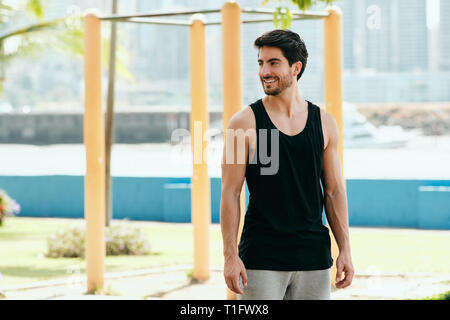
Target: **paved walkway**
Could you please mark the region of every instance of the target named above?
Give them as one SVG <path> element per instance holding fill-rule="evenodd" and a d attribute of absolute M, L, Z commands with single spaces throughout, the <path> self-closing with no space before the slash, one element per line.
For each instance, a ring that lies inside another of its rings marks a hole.
<path fill-rule="evenodd" d="M 4 299 L 17 299 L 84 300 L 102 300 L 106 299 L 133 300 L 151 300 L 155 299 L 174 300 L 226 300 L 226 289 L 221 268 L 214 268 L 208 281 L 201 283 L 197 283 L 187 276 L 187 271 L 192 269 L 192 266 L 179 266 L 168 268 L 157 268 L 132 272 L 109 274 L 105 275 L 105 288 L 102 294 L 96 295 L 88 295 L 84 294 L 86 286 L 84 277 L 72 277 L 62 280 L 29 284 L 29 288 L 11 288 L 3 291 Z M 364 299 L 368 300 L 399 299 L 415 299 L 450 291 L 450 274 L 381 274 L 374 275 L 356 273 L 351 287 L 344 289 L 332 289 L 331 299 L 335 300 L 345 300 Z"/>

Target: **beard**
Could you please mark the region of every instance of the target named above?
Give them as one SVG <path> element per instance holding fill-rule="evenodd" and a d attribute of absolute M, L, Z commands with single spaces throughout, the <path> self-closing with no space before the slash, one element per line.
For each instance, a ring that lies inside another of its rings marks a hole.
<path fill-rule="evenodd" d="M 285 75 L 281 76 L 281 78 L 274 78 L 275 82 L 269 84 L 270 88 L 267 87 L 267 84 L 264 83 L 264 79 L 262 77 L 261 80 L 265 94 L 274 96 L 279 94 L 291 86 L 293 82 L 292 77 L 288 74 Z"/>

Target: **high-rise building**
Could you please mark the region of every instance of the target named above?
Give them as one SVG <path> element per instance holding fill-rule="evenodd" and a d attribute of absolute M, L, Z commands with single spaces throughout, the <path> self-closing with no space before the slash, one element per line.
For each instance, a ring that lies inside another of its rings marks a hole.
<path fill-rule="evenodd" d="M 355 56 L 357 52 L 358 46 L 357 38 L 358 24 L 357 16 L 358 8 L 357 4 L 362 2 L 360 1 L 356 2 L 352 0 L 338 0 L 336 4 L 341 9 L 342 13 L 343 52 L 343 68 L 347 70 L 354 70 L 357 66 Z"/>
<path fill-rule="evenodd" d="M 365 0 L 361 1 L 351 0 L 338 0 L 337 5 L 343 9 L 343 35 L 344 69 L 353 69 L 357 70 L 372 69 L 376 71 L 399 72 L 418 70 L 428 70 L 428 32 L 426 22 L 426 0 Z"/>
<path fill-rule="evenodd" d="M 450 99 L 448 87 L 450 80 L 450 0 L 440 0 L 440 17 L 439 33 L 427 30 L 426 0 L 338 0 L 334 3 L 342 9 L 344 100 L 356 102 L 385 101 L 426 101 Z M 188 106 L 190 102 L 189 27 L 129 23 L 121 22 L 117 24 L 118 34 L 118 47 L 117 56 L 125 65 L 136 81 L 132 83 L 125 81 L 119 75 L 116 79 L 116 100 L 119 108 L 125 106 L 178 105 Z M 34 77 L 22 71 L 17 71 L 17 83 L 30 83 L 29 90 L 24 87 L 20 89 L 28 93 L 14 96 L 29 97 L 34 91 L 36 101 L 45 96 L 58 97 L 67 91 L 67 96 L 81 95 L 82 70 L 80 61 L 71 62 L 68 57 L 46 54 L 35 67 Z M 323 19 L 313 20 L 294 20 L 290 29 L 298 33 L 304 40 L 309 53 L 306 69 L 298 84 L 302 97 L 321 104 L 324 94 L 323 71 Z M 263 33 L 275 29 L 271 22 L 241 24 L 242 72 L 243 105 L 247 105 L 264 95 L 258 75 L 257 51 L 253 46 L 254 40 Z M 208 107 L 220 107 L 222 103 L 222 25 L 211 25 L 206 27 Z M 146 13 L 160 11 L 207 9 L 220 9 L 226 0 L 136 0 L 118 1 L 118 14 Z M 45 20 L 65 16 L 69 13 L 68 9 L 83 11 L 88 8 L 98 8 L 103 15 L 111 14 L 112 0 L 43 0 Z M 237 0 L 241 8 L 261 8 L 262 0 Z M 259 15 L 242 13 L 241 18 L 271 18 L 271 15 Z M 207 21 L 221 21 L 221 14 L 205 14 Z M 190 15 L 163 18 L 189 21 Z M 324 10 L 325 4 L 321 1 L 310 10 Z M 271 1 L 265 8 L 273 8 L 284 3 Z M 61 76 L 56 79 L 49 70 L 56 70 Z M 105 21 L 102 26 L 106 32 L 110 23 Z M 24 105 L 26 100 L 22 99 L 16 105 Z M 7 97 L 9 89 L 6 84 L 5 91 Z M 123 52 L 129 58 L 124 60 Z M 438 74 L 429 71 L 443 71 Z M 290 4 L 291 9 L 299 9 Z"/>
<path fill-rule="evenodd" d="M 450 71 L 450 1 L 446 0 L 440 0 L 440 25 L 439 29 L 440 47 L 440 71 Z"/>
<path fill-rule="evenodd" d="M 394 69 L 401 72 L 408 71 L 424 71 L 428 70 L 428 31 L 426 21 L 426 5 L 425 0 L 397 0 L 394 17 L 393 30 L 393 37 L 392 42 L 396 47 L 396 51 L 394 59 Z"/>
<path fill-rule="evenodd" d="M 394 48 L 395 44 L 394 34 L 396 26 L 393 22 L 393 16 L 395 16 L 396 0 L 377 0 L 373 1 L 365 0 L 365 7 L 359 7 L 365 11 L 355 13 L 363 15 L 365 19 L 359 21 L 362 25 L 356 26 L 361 29 L 363 39 L 359 38 L 363 41 L 364 45 L 362 54 L 364 55 L 364 69 L 374 69 L 377 71 L 393 71 L 394 66 L 395 54 Z"/>

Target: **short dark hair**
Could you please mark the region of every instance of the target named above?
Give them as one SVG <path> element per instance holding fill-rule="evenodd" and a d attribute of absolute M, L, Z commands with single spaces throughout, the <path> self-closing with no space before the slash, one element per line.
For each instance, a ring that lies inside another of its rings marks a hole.
<path fill-rule="evenodd" d="M 255 40 L 254 45 L 259 50 L 263 46 L 267 46 L 276 47 L 280 48 L 289 63 L 289 66 L 298 61 L 302 62 L 302 66 L 301 70 L 297 76 L 297 81 L 299 80 L 305 69 L 308 57 L 308 53 L 304 42 L 298 34 L 290 30 L 286 29 L 275 29 L 262 35 Z"/>

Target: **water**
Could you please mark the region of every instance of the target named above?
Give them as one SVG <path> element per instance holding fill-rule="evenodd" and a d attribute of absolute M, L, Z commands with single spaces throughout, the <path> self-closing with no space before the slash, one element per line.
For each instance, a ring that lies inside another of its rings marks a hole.
<path fill-rule="evenodd" d="M 410 141 L 406 146 L 399 148 L 372 148 L 344 149 L 344 176 L 348 179 L 450 179 L 450 136 L 432 137 L 423 136 Z M 51 145 L 47 146 L 0 144 L 0 175 L 84 175 L 86 170 L 84 145 L 80 144 Z M 150 144 L 117 144 L 113 146 L 112 153 L 111 172 L 113 176 L 127 176 L 144 177 L 148 176 L 169 177 L 190 177 L 192 173 L 192 160 L 189 146 L 183 149 L 169 144 Z M 221 177 L 222 143 L 212 144 L 208 156 L 209 168 L 209 176 L 214 177 Z"/>

